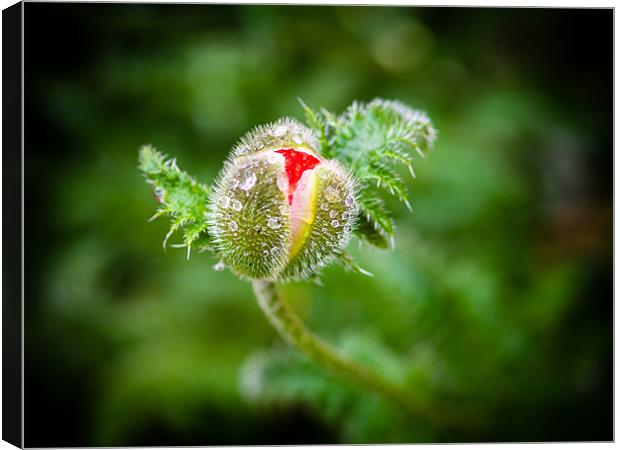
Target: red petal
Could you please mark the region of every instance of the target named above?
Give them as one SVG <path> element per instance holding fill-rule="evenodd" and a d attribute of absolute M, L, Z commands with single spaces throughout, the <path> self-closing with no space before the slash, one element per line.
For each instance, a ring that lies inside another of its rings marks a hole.
<path fill-rule="evenodd" d="M 289 204 L 292 204 L 293 193 L 295 192 L 298 182 L 305 171 L 313 168 L 320 163 L 319 159 L 305 152 L 297 151 L 292 148 L 284 149 L 276 150 L 276 153 L 282 154 L 285 158 L 285 171 L 287 175 L 289 184 L 289 197 L 288 195 Z"/>

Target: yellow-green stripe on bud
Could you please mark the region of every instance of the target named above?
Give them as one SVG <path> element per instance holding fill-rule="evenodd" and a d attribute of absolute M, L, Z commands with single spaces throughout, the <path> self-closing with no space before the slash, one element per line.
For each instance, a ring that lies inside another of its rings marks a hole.
<path fill-rule="evenodd" d="M 355 183 L 349 171 L 337 161 L 324 159 L 315 151 L 319 144 L 312 131 L 294 119 L 282 119 L 272 124 L 259 127 L 242 138 L 221 171 L 209 205 L 209 229 L 216 251 L 226 266 L 243 278 L 275 280 L 303 279 L 313 275 L 330 262 L 348 242 L 357 212 L 355 197 Z"/>

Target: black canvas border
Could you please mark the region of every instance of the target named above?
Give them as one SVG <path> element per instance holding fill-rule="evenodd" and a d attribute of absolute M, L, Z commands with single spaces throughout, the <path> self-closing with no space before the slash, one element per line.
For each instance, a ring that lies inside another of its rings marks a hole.
<path fill-rule="evenodd" d="M 23 447 L 23 405 L 22 401 L 23 385 L 23 343 L 22 339 L 23 321 L 22 299 L 23 295 L 23 255 L 22 251 L 23 235 L 23 195 L 22 122 L 23 118 L 22 87 L 23 74 L 22 59 L 22 19 L 23 3 L 21 2 L 2 10 L 2 61 L 3 65 L 2 82 L 2 104 L 3 120 L 2 147 L 3 181 L 2 185 L 3 217 L 2 237 L 3 241 L 2 287 L 2 362 L 3 366 L 2 387 L 2 431 L 2 439 L 18 447 Z"/>

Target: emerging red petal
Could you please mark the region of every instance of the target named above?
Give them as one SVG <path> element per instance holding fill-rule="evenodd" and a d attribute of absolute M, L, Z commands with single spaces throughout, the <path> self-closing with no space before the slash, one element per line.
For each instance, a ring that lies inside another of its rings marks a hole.
<path fill-rule="evenodd" d="M 282 154 L 285 159 L 285 171 L 287 175 L 289 184 L 288 197 L 289 204 L 292 204 L 293 196 L 297 186 L 297 184 L 304 172 L 313 168 L 320 163 L 319 159 L 307 153 L 301 151 L 297 151 L 292 148 L 284 149 L 276 150 L 276 153 Z"/>

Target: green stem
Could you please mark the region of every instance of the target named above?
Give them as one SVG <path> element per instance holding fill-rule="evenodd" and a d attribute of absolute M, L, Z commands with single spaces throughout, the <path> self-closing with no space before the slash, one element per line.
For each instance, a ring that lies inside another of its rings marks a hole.
<path fill-rule="evenodd" d="M 415 414 L 421 414 L 430 412 L 421 405 L 419 399 L 414 398 L 411 392 L 403 387 L 388 380 L 379 374 L 348 359 L 309 330 L 290 307 L 280 299 L 273 282 L 258 280 L 253 282 L 253 288 L 259 304 L 270 323 L 274 326 L 281 336 L 315 363 L 348 381 L 354 382 L 359 386 L 379 394 L 391 400 L 400 406 Z"/>

